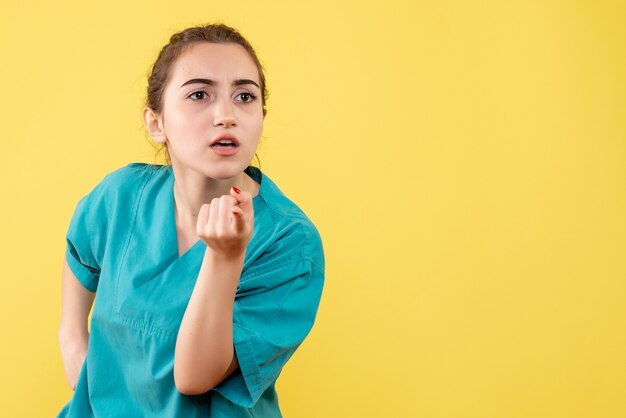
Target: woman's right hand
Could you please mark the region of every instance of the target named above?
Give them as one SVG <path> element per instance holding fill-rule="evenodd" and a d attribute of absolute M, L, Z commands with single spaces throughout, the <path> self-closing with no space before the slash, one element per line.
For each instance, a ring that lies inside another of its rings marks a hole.
<path fill-rule="evenodd" d="M 249 192 L 231 188 L 229 195 L 224 195 L 219 198 L 214 198 L 211 203 L 202 205 L 199 211 L 196 228 L 196 232 L 210 250 L 224 259 L 241 258 L 245 255 L 246 248 L 254 229 L 254 213 L 252 197 Z"/>
<path fill-rule="evenodd" d="M 86 338 L 82 336 L 78 337 L 72 336 L 66 336 L 59 332 L 59 339 L 62 357 L 67 381 L 71 389 L 75 390 L 77 382 L 79 376 L 86 357 L 88 344 L 88 335 Z"/>

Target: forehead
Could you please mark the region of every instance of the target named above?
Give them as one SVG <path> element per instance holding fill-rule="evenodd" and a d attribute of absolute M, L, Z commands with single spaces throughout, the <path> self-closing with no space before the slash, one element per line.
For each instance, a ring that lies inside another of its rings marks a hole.
<path fill-rule="evenodd" d="M 232 43 L 218 43 L 200 42 L 191 46 L 177 58 L 172 68 L 171 78 L 175 86 L 178 81 L 178 86 L 189 79 L 194 78 L 209 78 L 218 81 L 224 81 L 247 78 L 259 82 L 258 70 L 251 56 L 245 48 L 238 44 Z"/>

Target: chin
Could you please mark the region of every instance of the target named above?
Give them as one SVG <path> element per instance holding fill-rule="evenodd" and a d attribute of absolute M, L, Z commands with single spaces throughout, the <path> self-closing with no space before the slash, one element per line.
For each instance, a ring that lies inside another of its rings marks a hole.
<path fill-rule="evenodd" d="M 245 169 L 247 165 L 243 166 L 239 166 L 235 167 L 234 166 L 224 167 L 209 167 L 202 172 L 207 176 L 217 180 L 226 180 L 235 177 L 239 176 Z"/>

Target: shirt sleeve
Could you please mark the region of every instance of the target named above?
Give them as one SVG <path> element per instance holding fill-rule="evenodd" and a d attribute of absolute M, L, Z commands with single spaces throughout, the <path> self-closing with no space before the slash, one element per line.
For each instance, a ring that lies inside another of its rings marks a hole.
<path fill-rule="evenodd" d="M 103 234 L 103 224 L 106 217 L 106 208 L 103 202 L 104 181 L 107 177 L 90 191 L 87 195 L 80 199 L 73 213 L 66 235 L 66 259 L 71 270 L 82 285 L 91 292 L 95 292 L 97 288 L 101 269 L 101 243 L 105 238 Z"/>
<path fill-rule="evenodd" d="M 318 236 L 308 237 L 309 241 L 313 239 L 317 254 L 311 258 L 301 256 L 294 259 L 278 256 L 270 263 L 263 263 L 260 268 L 252 269 L 242 276 L 235 301 L 233 317 L 233 340 L 239 364 L 239 368 L 213 389 L 232 402 L 247 408 L 253 407 L 265 391 L 277 378 L 286 363 L 311 330 L 317 313 L 322 291 L 324 278 L 323 254 Z M 303 247 L 302 237 L 295 237 L 288 244 Z M 282 243 L 279 248 L 285 248 Z"/>

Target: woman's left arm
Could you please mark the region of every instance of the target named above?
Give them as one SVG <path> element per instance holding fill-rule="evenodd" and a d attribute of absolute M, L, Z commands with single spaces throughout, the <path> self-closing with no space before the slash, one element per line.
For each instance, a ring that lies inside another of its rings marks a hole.
<path fill-rule="evenodd" d="M 215 199 L 210 204 L 203 205 L 198 216 L 197 233 L 207 246 L 200 272 L 180 327 L 176 343 L 174 369 L 174 378 L 177 389 L 183 394 L 192 395 L 204 393 L 216 386 L 238 367 L 233 341 L 233 306 L 245 256 L 245 250 L 253 231 L 254 215 L 251 195 L 245 192 L 237 193 L 231 190 L 231 195 Z"/>

